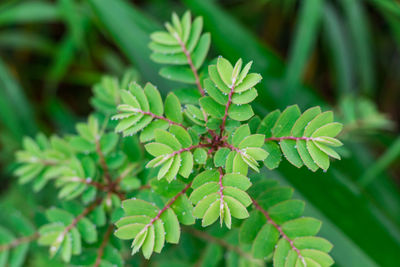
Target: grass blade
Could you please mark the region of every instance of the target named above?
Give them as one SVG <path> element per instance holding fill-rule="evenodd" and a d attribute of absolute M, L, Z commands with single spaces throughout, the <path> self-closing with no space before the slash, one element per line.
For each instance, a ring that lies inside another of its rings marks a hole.
<path fill-rule="evenodd" d="M 298 89 L 302 79 L 301 79 L 308 60 L 315 44 L 315 41 L 318 34 L 319 26 L 321 21 L 322 7 L 322 0 L 304 0 L 302 4 L 297 24 L 296 32 L 290 50 L 287 70 L 286 71 L 284 91 L 289 102 L 285 104 L 291 104 L 295 99 L 295 93 Z"/>
<path fill-rule="evenodd" d="M 329 3 L 325 3 L 323 10 L 323 33 L 326 41 L 326 45 L 329 49 L 330 56 L 334 70 L 335 80 L 337 81 L 336 85 L 338 89 L 337 95 L 337 99 L 344 95 L 351 94 L 353 86 L 353 65 L 350 59 L 351 58 L 349 45 L 347 37 L 347 32 L 335 7 Z"/>

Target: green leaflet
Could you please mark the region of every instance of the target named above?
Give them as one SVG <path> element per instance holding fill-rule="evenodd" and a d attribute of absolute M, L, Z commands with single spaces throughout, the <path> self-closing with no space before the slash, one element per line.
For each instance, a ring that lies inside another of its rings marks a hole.
<path fill-rule="evenodd" d="M 73 221 L 74 215 L 65 210 L 54 208 L 47 211 L 46 215 L 50 223 L 43 225 L 39 230 L 39 237 L 38 244 L 44 246 L 49 246 L 49 252 L 52 257 L 59 251 L 64 262 L 69 262 L 72 256 L 81 254 L 82 249 L 82 239 L 88 243 L 94 243 L 97 239 L 97 230 L 93 223 L 88 219 L 84 217 L 75 225 L 72 227 L 68 228 Z"/>
<path fill-rule="evenodd" d="M 155 130 L 155 142 L 147 144 L 145 147 L 148 152 L 156 158 L 147 163 L 147 167 L 155 167 L 162 166 L 158 173 L 158 179 L 164 178 L 169 182 L 176 178 L 178 173 L 186 178 L 189 176 L 193 168 L 193 164 L 198 158 L 195 150 L 194 157 L 189 148 L 192 144 L 192 140 L 190 135 L 184 128 L 174 125 L 170 127 L 170 132 L 164 130 L 158 129 Z"/>
<path fill-rule="evenodd" d="M 144 89 L 135 82 L 129 86 L 129 90 L 120 90 L 121 104 L 117 106 L 118 114 L 113 116 L 112 119 L 120 121 L 116 127 L 116 132 L 122 132 L 126 136 L 135 134 L 144 128 L 144 133 L 140 134 L 143 141 L 148 141 L 153 139 L 153 135 L 151 133 L 151 129 L 158 125 L 161 128 L 167 128 L 166 119 L 160 119 L 166 122 L 160 122 L 154 121 L 154 124 L 150 124 L 157 116 L 162 117 L 164 111 L 161 97 L 159 91 L 152 84 L 147 83 Z M 170 103 L 168 110 L 164 110 L 167 118 L 177 122 L 182 122 L 182 116 L 180 115 L 180 104 L 176 97 L 169 95 L 166 100 Z M 177 109 L 179 109 L 179 113 L 178 115 Z"/>
<path fill-rule="evenodd" d="M 247 174 L 247 165 L 258 172 L 258 165 L 257 161 L 262 161 L 268 156 L 268 152 L 261 148 L 264 144 L 265 137 L 261 134 L 250 135 L 250 127 L 246 124 L 239 127 L 233 134 L 230 146 L 227 147 L 232 151 L 230 155 L 228 155 L 226 162 L 227 166 L 232 166 L 232 172 L 237 172 L 241 173 L 245 175 Z"/>
<path fill-rule="evenodd" d="M 201 68 L 208 53 L 212 36 L 208 33 L 201 34 L 202 30 L 203 22 L 201 17 L 197 18 L 192 22 L 190 12 L 186 12 L 180 20 L 175 13 L 172 17 L 172 23 L 167 23 L 165 24 L 167 31 L 159 31 L 150 35 L 152 41 L 149 45 L 149 47 L 153 52 L 151 55 L 151 59 L 158 63 L 172 65 L 183 65 L 181 66 L 170 66 L 162 68 L 160 72 L 161 76 L 168 79 L 191 84 L 196 83 L 195 75 L 192 68 L 194 68 L 197 76 L 197 70 Z"/>
<path fill-rule="evenodd" d="M 248 245 L 248 251 L 256 258 L 274 261 L 276 266 L 329 266 L 334 263 L 328 254 L 333 246 L 324 239 L 315 237 L 321 227 L 318 220 L 303 217 L 304 202 L 292 199 L 293 188 L 278 185 L 275 181 L 266 178 L 254 185 L 247 176 L 249 170 L 259 172 L 260 160 L 270 169 L 278 168 L 283 156 L 296 167 L 306 166 L 314 172 L 319 168 L 326 170 L 330 165 L 329 157 L 341 159 L 335 148 L 343 144 L 336 138 L 342 129 L 342 124 L 333 121 L 333 112 L 322 112 L 319 107 L 309 108 L 302 115 L 297 105 L 290 106 L 282 112 L 275 110 L 262 119 L 255 115 L 251 104 L 258 95 L 256 87 L 262 78 L 260 74 L 251 73 L 252 62 L 245 63 L 239 58 L 234 64 L 222 56 L 213 61 L 212 65 L 204 67 L 211 42 L 211 34 L 202 32 L 203 18 L 193 18 L 188 11 L 180 17 L 174 13 L 163 31 L 154 32 L 150 37 L 151 59 L 164 65 L 159 72 L 165 78 L 189 84 L 187 88 L 168 93 L 164 101 L 156 87 L 149 82 L 143 87 L 136 82 L 137 76 L 134 71 L 129 71 L 119 80 L 113 77 L 104 77 L 93 89 L 95 96 L 91 101 L 97 112 L 84 123 L 77 124 L 75 135 L 47 138 L 40 134 L 36 139 L 25 138 L 22 150 L 17 153 L 18 164 L 15 173 L 23 183 L 32 181 L 34 190 L 40 190 L 52 179 L 61 199 L 74 201 L 63 202 L 64 209 L 52 208 L 45 211 L 48 222 L 40 228 L 39 245 L 50 246 L 50 256 L 59 255 L 62 260 L 73 265 L 92 265 L 93 251 L 100 244 L 103 255 L 100 260 L 101 266 L 122 265 L 121 244 L 112 239 L 108 244 L 100 243 L 112 234 L 118 239 L 131 241 L 132 254 L 140 251 L 147 260 L 155 252 L 160 253 L 166 243 L 178 244 L 181 233 L 181 224 L 192 225 L 200 218 L 202 227 L 210 226 L 218 221 L 229 229 L 240 226 L 240 241 Z M 216 243 L 209 245 L 199 264 L 218 264 L 223 250 Z M 225 263 L 235 265 L 248 265 L 248 256 L 238 260 L 238 256 L 230 251 Z M 0 229 L 0 237 L 8 242 L 15 238 Z M 235 245 L 237 234 L 234 229 L 226 241 Z M 131 19 L 140 21 L 141 16 L 137 11 Z M 146 31 L 157 26 L 142 24 Z M 2 253 L 0 263 L 9 255 Z M 62 0 L 65 6 L 69 0 Z"/>
<path fill-rule="evenodd" d="M 172 207 L 162 211 L 151 204 L 142 200 L 134 199 L 126 200 L 122 203 L 126 215 L 120 219 L 115 223 L 118 228 L 114 234 L 120 239 L 133 240 L 133 254 L 142 249 L 143 254 L 148 260 L 154 251 L 161 252 L 165 242 L 174 243 L 178 242 L 180 234 L 179 218 L 182 223 L 187 224 L 191 224 L 195 221 L 191 215 L 192 206 L 188 204 L 187 198 L 181 197 L 179 200 L 174 202 Z M 160 216 L 155 220 L 151 220 L 158 215 Z"/>
<path fill-rule="evenodd" d="M 343 125 L 333 121 L 333 113 L 328 111 L 321 113 L 320 107 L 314 107 L 307 110 L 302 114 L 296 104 L 287 108 L 281 113 L 278 111 L 274 111 L 267 115 L 262 121 L 257 131 L 266 134 L 266 143 L 264 148 L 270 154 L 264 162 L 265 166 L 271 169 L 278 167 L 280 162 L 282 153 L 288 161 L 293 165 L 299 168 L 304 165 L 309 169 L 314 172 L 319 168 L 326 170 L 329 168 L 329 156 L 340 160 L 340 156 L 333 148 L 343 145 L 340 141 L 335 138 L 342 130 Z M 274 143 L 279 143 L 280 150 Z"/>
<path fill-rule="evenodd" d="M 292 191 L 273 183 L 269 183 L 267 191 L 263 194 L 256 196 L 256 208 L 250 213 L 250 218 L 243 223 L 240 230 L 240 241 L 247 244 L 252 244 L 252 255 L 257 258 L 273 257 L 274 266 L 297 266 L 300 264 L 319 264 L 322 266 L 330 266 L 334 263 L 331 257 L 327 254 L 332 249 L 332 245 L 324 239 L 315 236 L 319 231 L 321 224 L 318 220 L 306 217 L 301 217 L 304 209 L 304 202 L 296 200 L 291 200 Z M 253 186 L 255 187 L 265 188 L 265 182 L 258 183 Z"/>
<path fill-rule="evenodd" d="M 231 217 L 242 219 L 247 217 L 248 215 L 246 207 L 251 204 L 251 200 L 245 191 L 250 185 L 250 183 L 246 177 L 238 174 L 221 174 L 216 171 L 204 171 L 195 177 L 193 181 L 192 186 L 194 189 L 189 198 L 195 206 L 193 215 L 198 218 L 202 218 L 202 225 L 207 226 L 213 224 L 219 217 L 221 224 L 224 222 L 229 229 L 231 224 Z M 223 185 L 222 191 L 219 184 L 219 179 Z"/>

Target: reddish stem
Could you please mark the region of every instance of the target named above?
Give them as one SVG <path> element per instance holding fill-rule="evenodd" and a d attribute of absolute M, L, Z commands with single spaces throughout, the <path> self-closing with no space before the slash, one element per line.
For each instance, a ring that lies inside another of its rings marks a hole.
<path fill-rule="evenodd" d="M 287 136 L 283 137 L 273 137 L 267 138 L 265 139 L 266 143 L 268 141 L 273 141 L 290 140 L 296 140 L 294 141 L 303 140 L 307 141 L 314 140 L 315 140 L 315 138 L 309 137 L 296 137 L 290 136 Z"/>
<path fill-rule="evenodd" d="M 220 127 L 220 136 L 222 137 L 224 129 L 225 129 L 226 120 L 228 115 L 228 111 L 230 106 L 232 102 L 232 97 L 234 92 L 235 86 L 235 81 L 233 81 L 228 97 L 228 101 L 225 107 L 225 112 L 224 116 L 222 120 L 222 123 Z"/>
<path fill-rule="evenodd" d="M 103 256 L 104 252 L 104 250 L 109 240 L 111 235 L 114 228 L 114 225 L 112 224 L 111 223 L 107 229 L 106 233 L 104 235 L 103 240 L 99 248 L 96 259 L 94 266 L 95 267 L 96 267 L 100 266 L 101 260 Z"/>
<path fill-rule="evenodd" d="M 112 179 L 110 174 L 109 171 L 108 167 L 106 163 L 105 157 L 102 151 L 101 150 L 100 141 L 100 137 L 99 137 L 97 138 L 96 139 L 96 151 L 99 156 L 99 158 L 100 164 L 104 172 L 104 177 L 108 184 L 110 184 L 112 183 Z"/>
<path fill-rule="evenodd" d="M 161 209 L 155 217 L 151 219 L 151 221 L 141 230 L 144 231 L 145 231 L 157 221 L 161 217 L 163 213 L 173 205 L 180 196 L 186 193 L 186 192 L 190 187 L 192 183 L 193 182 L 190 182 L 176 195 L 168 201 L 166 205 Z"/>
<path fill-rule="evenodd" d="M 35 233 L 29 236 L 27 236 L 15 239 L 11 243 L 7 244 L 0 245 L 0 252 L 3 251 L 11 249 L 25 243 L 29 243 L 35 240 L 40 237 L 39 233 L 37 232 L 35 232 Z"/>
<path fill-rule="evenodd" d="M 279 225 L 274 221 L 272 219 L 266 210 L 265 210 L 258 204 L 256 200 L 252 199 L 252 201 L 256 209 L 260 211 L 266 218 L 268 223 L 270 224 L 279 231 L 280 235 L 286 240 L 288 241 L 292 249 L 296 252 L 298 256 L 301 260 L 303 262 L 304 266 L 306 266 L 304 258 L 301 254 L 300 250 L 295 246 L 293 240 L 292 240 L 287 236 Z"/>
<path fill-rule="evenodd" d="M 160 116 L 148 111 L 144 111 L 139 109 L 135 109 L 135 112 L 141 113 L 142 114 L 151 116 L 154 119 L 158 119 L 166 121 L 171 125 L 173 124 L 176 125 L 180 126 L 186 129 L 183 125 L 183 124 L 175 122 L 163 116 Z"/>
<path fill-rule="evenodd" d="M 82 219 L 88 214 L 92 211 L 102 202 L 103 198 L 99 197 L 101 198 L 98 198 L 89 206 L 84 209 L 81 214 L 78 215 L 64 230 L 61 235 L 62 239 L 63 239 L 68 232 L 77 225 L 78 222 Z"/>
<path fill-rule="evenodd" d="M 224 204 L 224 198 L 223 189 L 224 189 L 222 181 L 223 179 L 224 174 L 222 168 L 223 167 L 219 167 L 219 169 L 218 169 L 220 174 L 219 177 L 219 187 L 220 203 L 220 212 L 221 216 L 223 214 Z M 222 223 L 223 218 L 220 218 L 221 225 Z"/>
<path fill-rule="evenodd" d="M 180 150 L 175 151 L 172 153 L 168 155 L 168 158 L 174 157 L 175 155 L 184 153 L 184 152 L 192 150 L 198 148 L 206 147 L 210 147 L 212 145 L 210 144 L 199 144 L 197 145 L 193 145 L 189 147 L 180 149 Z"/>
<path fill-rule="evenodd" d="M 174 36 L 178 42 L 182 49 L 182 50 L 186 57 L 189 65 L 193 73 L 195 78 L 195 82 L 198 88 L 198 89 L 202 96 L 205 96 L 205 92 L 201 85 L 201 84 L 197 69 L 196 68 L 193 63 L 190 53 L 187 49 L 185 45 L 180 38 L 178 34 L 175 34 Z"/>
<path fill-rule="evenodd" d="M 226 147 L 233 151 L 234 151 L 244 156 L 244 155 L 243 151 L 236 147 L 226 142 L 221 145 L 224 147 Z"/>

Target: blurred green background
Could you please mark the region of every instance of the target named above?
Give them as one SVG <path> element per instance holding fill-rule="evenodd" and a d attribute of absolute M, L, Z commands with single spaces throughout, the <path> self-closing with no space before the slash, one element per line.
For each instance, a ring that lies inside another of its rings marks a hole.
<path fill-rule="evenodd" d="M 237 0 L 228 1 L 196 0 L 171 1 L 167 0 L 127 1 L 121 0 L 1 0 L 0 8 L 0 207 L 14 207 L 36 222 L 36 211 L 52 202 L 51 188 L 34 195 L 29 185 L 20 187 L 12 176 L 14 153 L 19 147 L 22 137 L 41 131 L 49 135 L 73 132 L 75 123 L 84 120 L 92 108 L 89 103 L 91 87 L 104 73 L 120 77 L 126 69 L 132 67 L 138 71 L 142 81 L 152 81 L 163 93 L 183 87 L 158 76 L 160 66 L 149 60 L 149 33 L 160 28 L 174 10 L 180 15 L 189 8 L 193 14 L 203 16 L 206 30 L 212 34 L 211 58 L 220 55 L 232 60 L 254 61 L 253 68 L 263 76 L 262 84 L 258 86 L 259 96 L 254 107 L 259 115 L 296 103 L 303 109 L 316 105 L 336 110 L 337 119 L 346 124 L 342 138 L 346 147 L 341 153 L 343 160 L 334 162 L 327 173 L 313 173 L 284 164 L 277 171 L 264 173 L 296 188 L 297 197 L 307 200 L 306 214 L 323 219 L 322 234 L 335 245 L 332 254 L 338 266 L 399 266 L 400 240 L 400 139 L 398 126 L 400 121 L 400 7 L 399 1 L 383 0 Z M 48 264 L 46 250 L 31 254 L 28 266 L 44 266 Z"/>

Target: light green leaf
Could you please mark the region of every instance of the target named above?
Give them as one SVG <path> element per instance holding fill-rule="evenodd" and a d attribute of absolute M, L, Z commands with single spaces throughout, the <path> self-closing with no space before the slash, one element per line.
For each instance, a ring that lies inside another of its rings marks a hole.
<path fill-rule="evenodd" d="M 284 155 L 289 162 L 295 166 L 299 168 L 303 166 L 303 162 L 297 150 L 296 143 L 296 141 L 294 140 L 283 140 L 281 141 L 280 142 L 280 146 Z"/>
<path fill-rule="evenodd" d="M 302 140 L 297 140 L 296 144 L 297 148 L 297 150 L 303 162 L 307 167 L 309 169 L 314 172 L 319 168 L 317 164 L 316 164 L 308 151 L 306 141 Z"/>
<path fill-rule="evenodd" d="M 163 113 L 164 112 L 162 99 L 160 94 L 153 84 L 149 83 L 147 83 L 144 88 L 144 92 L 148 101 L 150 107 L 150 111 L 156 115 L 157 115 L 161 116 Z"/>
<path fill-rule="evenodd" d="M 217 61 L 217 70 L 220 77 L 225 84 L 226 86 L 230 88 L 232 85 L 232 76 L 233 68 L 230 62 L 226 59 L 220 56 Z"/>
<path fill-rule="evenodd" d="M 211 65 L 208 67 L 209 75 L 211 79 L 220 91 L 227 95 L 230 93 L 230 89 L 224 82 L 221 78 L 218 72 L 217 67 L 216 65 Z"/>
<path fill-rule="evenodd" d="M 290 238 L 300 237 L 305 236 L 311 236 L 316 235 L 319 231 L 321 226 L 321 222 L 318 220 L 313 218 L 307 217 L 302 217 L 304 218 L 300 218 L 284 223 L 281 227 L 284 233 Z"/>
<path fill-rule="evenodd" d="M 254 241 L 252 248 L 252 254 L 255 258 L 259 258 L 262 259 L 269 256 L 269 255 L 273 253 L 274 249 L 279 237 L 279 232 L 273 225 L 269 224 L 265 224 L 258 233 Z"/>
<path fill-rule="evenodd" d="M 260 74 L 252 73 L 251 73 L 247 75 L 239 85 L 234 88 L 234 92 L 237 93 L 243 92 L 252 88 L 261 81 L 262 77 Z"/>
<path fill-rule="evenodd" d="M 147 259 L 149 259 L 154 249 L 155 239 L 155 232 L 154 227 L 152 224 L 147 230 L 147 234 L 142 246 L 142 248 L 143 256 Z"/>
<path fill-rule="evenodd" d="M 254 113 L 250 105 L 249 104 L 239 105 L 232 104 L 229 108 L 228 110 L 228 114 L 230 118 L 234 120 L 241 121 L 249 120 L 254 114 Z"/>
<path fill-rule="evenodd" d="M 225 113 L 225 107 L 219 104 L 210 97 L 209 96 L 205 96 L 200 99 L 200 104 L 203 109 L 210 115 L 217 118 L 221 118 L 223 117 Z"/>
<path fill-rule="evenodd" d="M 249 217 L 248 211 L 247 211 L 246 207 L 237 200 L 229 196 L 224 196 L 224 199 L 228 206 L 230 210 L 232 216 L 239 219 L 243 219 Z"/>
<path fill-rule="evenodd" d="M 246 104 L 252 102 L 258 95 L 257 90 L 254 88 L 250 88 L 252 89 L 237 94 L 233 94 L 232 98 L 232 102 L 235 104 Z"/>
<path fill-rule="evenodd" d="M 302 137 L 304 133 L 305 128 L 309 122 L 321 113 L 321 111 L 320 107 L 313 107 L 308 109 L 297 119 L 291 131 L 292 136 L 298 137 Z"/>
<path fill-rule="evenodd" d="M 250 147 L 260 147 L 264 144 L 265 138 L 265 136 L 261 134 L 255 134 L 245 137 L 239 144 L 239 149 L 242 149 Z"/>
<path fill-rule="evenodd" d="M 304 136 L 309 137 L 318 129 L 323 126 L 333 121 L 333 113 L 330 111 L 326 111 L 328 112 L 324 112 L 315 117 L 306 127 L 304 132 Z"/>
<path fill-rule="evenodd" d="M 177 40 L 168 33 L 167 32 L 163 32 L 159 31 L 161 32 L 155 32 L 150 35 L 150 38 L 154 41 L 161 44 L 170 45 L 178 45 L 178 44 Z"/>
<path fill-rule="evenodd" d="M 165 98 L 165 114 L 167 118 L 175 122 L 180 123 L 184 120 L 183 119 L 180 102 L 176 95 L 172 93 L 169 93 L 167 96 L 166 100 Z"/>
<path fill-rule="evenodd" d="M 175 151 L 177 151 L 181 149 L 182 147 L 181 143 L 178 140 L 174 135 L 169 132 L 165 131 L 166 130 L 157 129 L 155 132 L 155 141 L 159 143 L 161 143 L 170 147 Z"/>
<path fill-rule="evenodd" d="M 181 154 L 181 166 L 179 170 L 179 174 L 184 177 L 187 178 L 188 178 L 191 173 L 193 169 L 193 157 L 192 153 L 187 151 Z"/>
<path fill-rule="evenodd" d="M 214 165 L 217 167 L 221 167 L 225 166 L 226 159 L 230 151 L 228 148 L 221 148 L 215 153 L 214 158 Z"/>
<path fill-rule="evenodd" d="M 169 67 L 165 67 L 161 68 L 160 73 L 159 73 L 162 77 L 175 81 L 192 84 L 195 84 L 196 82 L 195 76 L 190 68 L 185 66 L 167 66 Z M 180 46 L 179 49 L 181 49 Z"/>
<path fill-rule="evenodd" d="M 192 140 L 189 134 L 183 127 L 175 125 L 171 125 L 170 129 L 169 130 L 172 135 L 181 143 L 182 147 L 186 148 L 191 146 L 192 144 Z"/>
<path fill-rule="evenodd" d="M 212 224 L 217 220 L 220 215 L 220 209 L 221 201 L 219 200 L 217 200 L 208 208 L 204 215 L 202 222 L 202 226 L 204 227 L 208 226 Z"/>
<path fill-rule="evenodd" d="M 194 65 L 196 69 L 199 69 L 202 65 L 208 53 L 209 47 L 210 47 L 211 37 L 209 33 L 206 33 L 202 35 L 197 45 L 193 51 L 192 56 L 192 60 Z"/>
<path fill-rule="evenodd" d="M 321 136 L 334 137 L 340 133 L 343 128 L 343 124 L 336 122 L 332 123 L 329 123 L 317 129 L 311 136 L 312 137 L 319 137 Z"/>
<path fill-rule="evenodd" d="M 177 244 L 179 240 L 180 236 L 180 229 L 179 222 L 175 214 L 172 210 L 173 209 L 168 209 L 161 215 L 161 219 L 164 223 L 165 232 L 166 232 L 165 238 L 167 242 Z"/>
<path fill-rule="evenodd" d="M 205 149 L 201 148 L 196 148 L 193 154 L 194 158 L 194 160 L 196 163 L 197 164 L 205 164 L 207 157 L 207 151 Z"/>
<path fill-rule="evenodd" d="M 306 143 L 307 145 L 307 149 L 309 152 L 311 156 L 314 161 L 321 169 L 326 170 L 328 169 L 330 164 L 328 155 L 323 152 L 311 141 L 307 141 Z"/>
<path fill-rule="evenodd" d="M 282 112 L 282 113 L 276 122 L 272 130 L 272 136 L 277 137 L 290 136 L 292 127 L 293 127 L 296 121 L 300 116 L 300 110 L 298 106 L 297 105 L 293 105 L 288 107 Z"/>

